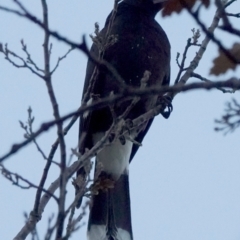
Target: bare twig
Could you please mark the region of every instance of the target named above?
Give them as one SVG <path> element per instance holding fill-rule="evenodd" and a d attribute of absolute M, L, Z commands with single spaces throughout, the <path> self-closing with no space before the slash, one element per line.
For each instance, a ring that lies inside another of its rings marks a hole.
<path fill-rule="evenodd" d="M 67 232 L 65 236 L 64 235 L 63 240 L 68 239 L 69 239 L 69 238 L 73 232 L 78 230 L 81 226 L 82 225 L 78 226 L 77 225 L 82 219 L 86 214 L 86 211 L 89 206 L 90 202 L 91 201 L 86 201 L 85 205 L 83 207 L 82 205 L 82 210 L 78 217 L 75 219 L 73 219 L 73 215 L 74 215 L 75 208 L 72 208 L 71 210 L 72 212 L 69 218 L 68 224 L 67 227 Z"/>
<path fill-rule="evenodd" d="M 116 37 L 110 35 L 111 30 L 117 11 L 118 4 L 119 0 L 115 0 L 114 3 L 113 11 L 108 24 L 106 33 L 102 35 L 99 31 L 99 27 L 97 23 L 95 25 L 95 32 L 96 36 L 94 37 L 90 35 L 94 43 L 97 45 L 99 53 L 97 60 L 97 62 L 99 62 L 103 61 L 103 57 L 106 50 L 108 48 L 116 42 Z M 99 67 L 97 64 L 94 68 L 91 78 L 90 78 L 88 87 L 85 92 L 82 101 L 83 105 L 84 104 L 90 99 L 90 96 L 93 92 L 94 86 L 99 73 Z M 122 86 L 124 81 L 123 81 L 119 81 L 121 87 Z"/>
<path fill-rule="evenodd" d="M 22 50 L 26 53 L 27 57 L 27 62 L 33 65 L 37 71 L 39 71 L 43 73 L 44 73 L 44 70 L 40 69 L 37 65 L 33 60 L 30 53 L 28 52 L 27 47 L 27 46 L 24 42 L 24 40 L 21 40 L 22 48 Z"/>
<path fill-rule="evenodd" d="M 240 18 L 240 13 L 234 13 L 236 14 L 230 13 L 226 13 L 227 16 L 233 17 Z"/>
<path fill-rule="evenodd" d="M 30 239 L 35 240 L 40 240 L 39 235 L 37 229 L 37 225 L 31 232 L 32 238 Z M 23 213 L 25 220 L 26 222 L 28 218 L 28 213 L 26 212 Z"/>
<path fill-rule="evenodd" d="M 191 75 L 191 77 L 194 77 L 199 79 L 205 82 L 214 82 L 210 80 L 201 76 L 202 75 L 193 72 Z M 219 87 L 217 87 L 215 88 L 223 92 L 224 93 L 234 93 L 235 92 L 234 88 L 233 90 L 229 90 Z"/>
<path fill-rule="evenodd" d="M 177 63 L 179 67 L 179 71 L 177 75 L 176 79 L 174 83 L 177 84 L 179 82 L 182 72 L 186 70 L 184 67 L 185 66 L 185 62 L 188 50 L 191 46 L 191 39 L 190 37 L 187 41 L 187 44 L 184 51 L 182 58 L 181 64 L 179 64 L 178 60 L 180 55 L 178 52 Z"/>
<path fill-rule="evenodd" d="M 48 219 L 48 225 L 47 230 L 45 235 L 44 240 L 50 240 L 55 229 L 55 225 L 52 226 L 52 222 L 54 217 L 54 214 L 52 214 Z"/>
<path fill-rule="evenodd" d="M 71 178 L 74 173 L 81 167 L 85 164 L 84 163 L 94 156 L 99 151 L 106 145 L 110 134 L 113 128 L 113 125 L 106 133 L 104 137 L 98 142 L 97 142 L 93 148 L 85 153 L 78 161 L 74 162 L 71 166 L 66 169 L 66 177 L 67 179 Z M 44 194 L 41 199 L 38 210 L 39 210 L 38 214 L 36 215 L 35 216 L 32 212 L 26 224 L 25 225 L 17 235 L 14 239 L 15 240 L 25 239 L 28 234 L 29 234 L 41 217 L 42 213 L 43 212 L 46 205 L 50 199 L 52 197 L 48 194 Z M 48 189 L 48 191 L 54 193 L 59 186 L 60 184 L 60 180 L 61 176 L 60 176 L 52 183 Z M 65 217 L 65 212 L 64 215 Z"/>
<path fill-rule="evenodd" d="M 230 6 L 232 4 L 238 0 L 231 0 L 226 2 L 225 3 L 224 7 L 226 8 Z"/>
<path fill-rule="evenodd" d="M 202 29 L 205 34 L 206 34 L 206 38 L 204 40 L 202 44 L 206 45 L 205 47 L 207 46 L 209 41 L 212 40 L 219 48 L 229 59 L 235 63 L 239 63 L 238 59 L 237 59 L 224 47 L 219 39 L 217 39 L 213 33 L 217 26 L 218 26 L 220 18 L 222 17 L 223 10 L 223 6 L 227 7 L 226 6 L 225 3 L 226 5 L 227 0 L 223 0 L 223 1 L 219 7 L 218 7 L 216 12 L 212 23 L 210 27 L 211 28 L 207 28 L 200 20 L 198 16 L 198 12 L 193 13 L 186 5 L 186 9 L 188 12 Z M 193 70 L 197 67 L 198 63 L 202 56 L 206 49 L 206 48 L 201 47 L 195 59 L 192 63 L 195 61 L 196 61 L 193 65 L 197 64 Z M 197 61 L 195 60 L 200 57 L 200 59 Z"/>
<path fill-rule="evenodd" d="M 58 68 L 61 61 L 68 56 L 68 54 L 75 48 L 71 48 L 61 57 L 59 57 L 55 67 L 53 69 L 50 74 L 52 75 L 56 70 Z"/>
<path fill-rule="evenodd" d="M 204 89 L 208 90 L 220 87 L 223 88 L 231 88 L 235 90 L 240 90 L 240 83 L 239 79 L 235 78 L 229 78 L 231 79 L 221 81 L 211 82 L 194 83 L 183 85 L 179 84 L 172 86 L 165 86 L 157 87 L 151 88 L 153 87 L 142 89 L 128 89 L 124 96 L 122 94 L 118 94 L 104 98 L 87 106 L 81 107 L 77 110 L 70 113 L 64 116 L 57 120 L 53 120 L 42 124 L 38 130 L 33 134 L 32 138 L 23 141 L 17 144 L 13 144 L 11 148 L 7 153 L 0 157 L 0 162 L 2 162 L 30 143 L 32 139 L 37 137 L 50 128 L 54 126 L 59 122 L 63 122 L 70 118 L 74 116 L 73 121 L 69 124 L 68 129 L 70 128 L 78 116 L 86 111 L 96 109 L 113 103 L 122 99 L 126 100 L 131 99 L 135 96 L 146 96 L 149 94 L 157 95 L 167 93 L 165 92 L 176 93 L 189 91 L 191 90 Z"/>
<path fill-rule="evenodd" d="M 121 77 L 117 72 L 115 68 L 111 66 L 108 62 L 102 59 L 102 60 L 93 55 L 88 51 L 84 35 L 83 38 L 81 45 L 77 42 L 72 41 L 58 33 L 58 32 L 50 30 L 49 28 L 46 28 L 42 21 L 37 18 L 33 15 L 24 7 L 22 3 L 21 3 L 17 0 L 13 0 L 20 8 L 23 12 L 8 8 L 1 5 L 0 6 L 0 10 L 8 12 L 27 19 L 29 20 L 40 27 L 46 32 L 50 35 L 58 40 L 63 42 L 67 44 L 72 48 L 80 50 L 87 55 L 89 59 L 93 61 L 97 66 L 103 66 L 107 68 L 110 73 L 112 73 L 118 83 L 123 90 L 126 88 L 124 81 Z M 109 41 L 113 43 L 114 43 L 114 40 L 111 40 L 111 37 Z M 108 47 L 110 43 L 107 44 Z"/>
<path fill-rule="evenodd" d="M 237 29 L 232 27 L 233 26 L 220 26 L 219 29 L 220 29 L 227 32 L 235 35 L 239 37 L 240 37 L 240 30 Z"/>
<path fill-rule="evenodd" d="M 202 42 L 201 46 L 198 51 L 196 55 L 192 61 L 189 67 L 182 77 L 179 83 L 184 84 L 185 84 L 190 77 L 192 73 L 197 67 L 208 45 L 211 39 L 212 41 L 213 39 L 213 33 L 214 31 L 217 27 L 219 23 L 221 15 L 221 9 L 217 9 L 214 16 L 213 21 L 207 31 L 207 29 L 200 21 L 197 15 L 197 14 L 192 13 L 192 11 L 188 8 L 186 8 L 192 17 L 193 16 L 196 21 L 200 26 L 206 34 L 206 36 Z M 177 93 L 173 94 L 176 95 L 176 94 Z"/>
<path fill-rule="evenodd" d="M 234 131 L 238 128 L 240 127 L 240 104 L 235 100 L 237 99 L 232 99 L 232 101 L 227 103 L 226 106 L 225 113 L 220 120 L 215 120 L 216 124 L 217 124 L 220 126 L 215 128 L 216 131 L 222 131 L 226 136 L 226 134 Z"/>
<path fill-rule="evenodd" d="M 125 119 L 131 110 L 137 103 L 140 99 L 140 97 L 134 97 L 131 103 L 126 109 L 122 115 L 117 118 L 121 119 Z M 142 78 L 140 82 L 140 89 L 142 89 L 146 88 L 147 84 L 148 81 L 151 74 L 151 72 L 150 72 L 146 70 L 145 70 Z"/>
<path fill-rule="evenodd" d="M 40 74 L 36 71 L 30 66 L 29 65 L 30 62 L 27 58 L 27 61 L 26 61 L 21 57 L 17 54 L 9 49 L 7 45 L 8 44 L 5 44 L 5 48 L 4 49 L 1 45 L 1 51 L 4 55 L 6 60 L 12 64 L 14 66 L 18 68 L 24 68 L 28 69 L 34 74 L 43 79 L 44 79 L 44 76 Z M 11 56 L 21 61 L 22 63 L 23 64 L 19 64 L 14 61 L 9 57 Z"/>
<path fill-rule="evenodd" d="M 32 110 L 30 106 L 27 111 L 28 111 L 28 116 L 27 125 L 26 125 L 21 121 L 19 121 L 21 128 L 24 129 L 25 133 L 24 137 L 27 139 L 30 138 L 32 138 L 33 134 L 33 123 L 35 118 L 32 115 Z M 45 154 L 37 142 L 35 138 L 32 139 L 32 140 L 35 145 L 37 149 L 40 153 L 43 158 L 43 159 L 47 160 L 47 158 Z M 56 164 L 58 165 L 57 162 Z"/>
<path fill-rule="evenodd" d="M 32 188 L 41 189 L 41 191 L 45 192 L 45 193 L 50 195 L 58 204 L 58 200 L 56 196 L 54 196 L 54 194 L 45 189 L 40 187 L 37 185 L 36 185 L 20 175 L 16 173 L 14 173 L 8 170 L 4 165 L 0 164 L 0 167 L 2 175 L 11 182 L 12 182 L 13 185 L 17 186 L 22 189 L 28 189 Z M 25 182 L 23 183 L 27 184 L 26 186 L 22 185 L 21 185 L 20 181 Z"/>
<path fill-rule="evenodd" d="M 65 174 L 66 162 L 66 149 L 64 137 L 63 130 L 62 122 L 58 122 L 57 125 L 57 133 L 59 141 L 61 156 L 61 162 L 60 166 L 61 170 L 60 179 L 60 190 L 59 203 L 58 208 L 59 208 L 57 220 L 58 224 L 57 223 L 56 239 L 61 239 L 63 230 L 64 222 L 65 201 L 66 183 L 66 178 Z M 50 35 L 48 31 L 45 31 L 44 41 L 43 45 L 44 55 L 45 69 L 44 67 L 45 75 L 45 81 L 52 106 L 55 119 L 58 120 L 60 119 L 60 115 L 58 105 L 52 84 L 50 68 L 50 60 L 49 41 Z M 41 0 L 43 12 L 43 19 L 44 29 L 49 29 L 48 18 L 48 7 L 46 1 L 47 0 Z M 16 0 L 15 0 L 22 10 L 25 11 L 25 10 L 21 4 Z"/>

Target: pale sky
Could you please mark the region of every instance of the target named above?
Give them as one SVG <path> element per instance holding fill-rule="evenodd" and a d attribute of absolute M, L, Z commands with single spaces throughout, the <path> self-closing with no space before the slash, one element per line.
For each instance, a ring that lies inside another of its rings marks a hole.
<path fill-rule="evenodd" d="M 240 101 L 239 93 L 231 94 L 224 94 L 217 90 L 207 91 L 199 90 L 180 94 L 173 100 L 173 112 L 170 119 L 166 120 L 158 116 L 143 143 L 143 147 L 139 151 L 130 166 L 130 186 L 134 240 L 141 240 L 151 239 L 162 240 L 234 240 L 240 239 L 240 169 L 239 146 L 240 130 L 226 136 L 214 131 L 214 120 L 218 118 L 223 114 L 224 104 L 233 97 Z M 0 147 L 0 156 L 6 153 L 12 144 L 23 140 L 23 131 L 19 125 L 18 120 L 26 122 L 28 105 L 32 107 L 35 118 L 34 126 L 36 131 L 41 123 L 53 119 L 52 111 L 46 87 L 43 81 L 32 74 L 28 70 L 15 68 L 0 55 L 0 133 L 2 137 Z M 113 0 L 73 0 L 69 1 L 57 0 L 49 1 L 50 28 L 75 41 L 80 41 L 83 34 L 88 35 L 94 31 L 94 23 L 98 22 L 102 28 L 105 20 L 113 5 Z M 53 77 L 53 82 L 61 114 L 65 114 L 78 108 L 81 97 L 87 59 L 85 55 L 75 50 L 62 62 Z M 31 212 L 35 195 L 35 189 L 23 190 L 13 185 L 0 175 L 0 208 L 1 224 L 0 233 L 1 239 L 12 239 L 24 224 L 23 212 Z M 8 43 L 9 49 L 25 57 L 19 41 L 23 38 L 33 58 L 39 66 L 43 68 L 43 55 L 42 51 L 43 31 L 38 27 L 24 19 L 0 11 L 0 43 Z M 159 13 L 156 18 L 167 33 L 172 47 L 171 78 L 171 84 L 175 80 L 178 68 L 175 60 L 177 52 L 183 52 L 187 39 L 192 36 L 191 29 L 196 27 L 195 22 L 184 13 L 163 19 Z M 39 182 L 45 162 L 37 151 L 35 146 L 31 144 L 4 162 L 5 166 L 10 170 L 18 173 L 36 184 Z M 231 71 L 217 78 L 208 75 L 212 60 L 218 55 L 215 45 L 211 44 L 203 58 L 196 72 L 210 79 L 226 79 L 232 76 L 239 76 L 240 70 L 236 72 Z M 46 208 L 41 221 L 37 226 L 42 240 L 47 226 L 47 220 L 52 213 L 56 213 L 56 203 L 52 200 Z M 56 127 L 41 136 L 38 141 L 44 152 L 48 154 L 56 137 Z M 69 46 L 52 39 L 53 46 L 51 63 L 53 68 L 59 56 L 64 55 Z M 77 122 L 66 137 L 68 156 L 70 156 L 70 149 L 77 145 L 78 127 Z M 41 18 L 41 7 L 40 0 L 34 0 L 24 4 L 33 13 Z M 225 45 L 230 47 L 237 38 L 232 38 L 218 30 L 218 35 Z M 207 11 L 203 10 L 201 17 L 208 26 L 212 22 L 213 8 Z M 70 239 L 74 240 L 86 239 L 86 224 Z M 59 172 L 58 167 L 52 166 L 46 188 L 54 180 Z M 67 203 L 70 203 L 74 196 L 73 187 L 69 183 Z M 231 6 L 227 11 L 235 13 L 240 10 L 240 5 L 239 1 Z M 0 0 L 0 5 L 14 7 L 10 0 Z M 196 54 L 197 48 L 192 48 L 187 61 Z M 239 19 L 231 19 L 235 26 L 239 25 Z M 59 160 L 59 153 L 54 158 L 55 162 Z M 92 42 L 88 40 L 89 47 Z M 192 78 L 189 82 L 196 81 Z M 83 222 L 88 222 L 86 217 Z"/>

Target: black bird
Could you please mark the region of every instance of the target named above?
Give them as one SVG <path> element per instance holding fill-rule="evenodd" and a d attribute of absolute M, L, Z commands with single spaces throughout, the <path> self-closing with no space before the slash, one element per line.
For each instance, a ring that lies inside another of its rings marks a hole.
<path fill-rule="evenodd" d="M 162 7 L 163 0 L 123 0 L 118 4 L 117 11 L 110 30 L 109 34 L 117 38 L 116 42 L 108 46 L 103 53 L 99 50 L 99 44 L 94 43 L 91 48 L 91 54 L 97 57 L 102 54 L 103 58 L 116 69 L 126 85 L 137 88 L 141 87 L 141 80 L 144 76 L 144 73 L 148 73 L 146 84 L 147 86 L 154 86 L 169 85 L 170 77 L 170 45 L 167 37 L 164 31 L 158 23 L 154 19 L 157 13 Z M 114 141 L 99 152 L 96 157 L 97 164 L 102 171 L 95 179 L 96 182 L 113 184 L 105 189 L 100 187 L 92 197 L 88 227 L 88 240 L 133 240 L 131 221 L 128 171 L 129 163 L 133 158 L 139 147 L 134 141 L 141 143 L 152 123 L 153 119 L 151 119 L 137 129 L 130 131 L 130 137 L 135 140 L 132 141 L 127 138 L 120 138 Z M 113 116 L 117 117 L 123 114 L 127 107 L 131 104 L 132 100 L 115 103 L 110 110 L 109 106 L 100 109 L 87 112 L 80 117 L 80 132 L 79 137 L 80 153 L 83 154 L 86 149 L 90 149 L 98 141 L 102 138 L 113 122 Z M 90 103 L 96 99 L 107 97 L 111 94 L 116 94 L 122 91 L 122 84 L 105 67 L 99 67 L 97 76 L 93 86 L 89 87 L 94 69 L 96 65 L 93 61 L 89 59 L 87 67 L 83 96 L 90 90 L 86 102 Z M 149 95 L 143 97 L 136 103 L 125 117 L 125 120 L 132 120 L 152 109 L 157 103 L 158 96 L 154 95 Z M 106 21 L 105 26 L 98 36 L 105 37 L 111 18 L 112 14 L 111 12 Z M 78 171 L 78 176 L 84 176 L 85 172 L 84 167 Z"/>

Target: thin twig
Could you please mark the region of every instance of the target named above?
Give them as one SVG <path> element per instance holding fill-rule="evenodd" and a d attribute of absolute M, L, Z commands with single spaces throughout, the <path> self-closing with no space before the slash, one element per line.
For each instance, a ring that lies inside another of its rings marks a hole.
<path fill-rule="evenodd" d="M 24 59 L 17 54 L 12 51 L 8 48 L 7 44 L 5 44 L 5 48 L 4 50 L 2 46 L 1 47 L 1 51 L 4 55 L 6 60 L 11 63 L 14 67 L 19 68 L 24 68 L 28 69 L 34 74 L 43 79 L 44 79 L 44 76 L 40 74 L 36 71 L 30 66 L 29 65 Z M 10 55 L 19 60 L 23 63 L 21 64 L 19 64 L 15 62 L 9 57 Z"/>
<path fill-rule="evenodd" d="M 201 47 L 198 52 L 198 53 L 195 58 L 195 60 L 192 61 L 192 67 L 196 68 L 203 54 L 205 51 L 209 41 L 212 40 L 219 48 L 229 59 L 235 63 L 239 63 L 238 59 L 229 52 L 222 44 L 220 40 L 215 37 L 213 33 L 216 28 L 217 27 L 222 16 L 222 13 L 223 9 L 221 4 L 221 7 L 218 7 L 216 13 L 215 13 L 213 21 L 210 27 L 211 28 L 207 28 L 200 20 L 198 16 L 198 12 L 194 13 L 187 7 L 186 8 L 186 9 L 188 12 L 202 29 L 206 36 L 203 42 L 205 42 L 204 45 L 206 44 L 205 48 Z M 185 79 L 188 74 L 189 76 L 190 71 L 193 71 L 190 69 L 191 70 L 187 73 L 186 74 L 184 78 L 183 83 L 185 83 L 186 79 Z M 223 0 L 223 6 L 227 2 L 227 0 Z M 196 59 L 200 58 L 199 60 Z"/>
<path fill-rule="evenodd" d="M 194 77 L 199 79 L 205 82 L 214 82 L 210 80 L 201 76 L 202 75 L 193 72 L 191 75 L 191 77 Z M 223 92 L 224 93 L 233 93 L 236 91 L 234 90 L 229 90 L 219 87 L 217 87 L 215 88 Z"/>
<path fill-rule="evenodd" d="M 75 116 L 73 122 L 77 119 L 79 115 L 84 113 L 85 111 L 97 109 L 113 103 L 117 101 L 132 99 L 135 96 L 146 96 L 150 94 L 155 95 L 163 94 L 168 92 L 173 93 L 185 92 L 191 90 L 204 89 L 208 90 L 216 88 L 221 87 L 231 88 L 235 90 L 240 90 L 240 83 L 239 79 L 235 78 L 229 78 L 231 79 L 221 81 L 211 82 L 192 83 L 184 85 L 180 84 L 175 85 L 171 86 L 151 87 L 143 89 L 129 89 L 125 94 L 127 95 L 117 94 L 113 96 L 109 96 L 91 104 L 83 107 L 81 107 L 77 110 L 69 113 L 57 120 L 53 120 L 42 124 L 38 130 L 33 134 L 32 138 L 23 141 L 19 143 L 13 144 L 10 150 L 5 154 L 0 157 L 0 162 L 2 162 L 14 154 L 27 145 L 32 142 L 32 139 L 37 137 L 54 126 L 59 122 L 63 122 L 72 117 Z M 69 124 L 69 129 L 71 126 Z"/>
<path fill-rule="evenodd" d="M 45 194 L 49 194 L 58 204 L 58 200 L 56 196 L 54 196 L 54 194 L 45 189 L 40 187 L 37 185 L 36 185 L 20 175 L 16 173 L 14 173 L 7 169 L 4 165 L 0 164 L 0 167 L 2 175 L 11 182 L 12 182 L 13 185 L 17 186 L 22 189 L 28 189 L 32 188 L 41 189 L 41 191 L 47 193 Z M 21 185 L 19 182 L 20 180 L 25 183 L 27 184 L 27 186 Z"/>
<path fill-rule="evenodd" d="M 220 118 L 222 119 L 215 120 L 215 123 L 218 124 L 219 127 L 215 127 L 215 131 L 222 131 L 224 134 L 225 135 L 234 131 L 240 126 L 240 104 L 235 100 L 237 99 L 232 99 L 232 101 L 227 103 L 226 105 L 225 114 Z"/>
<path fill-rule="evenodd" d="M 233 17 L 240 18 L 240 13 L 234 13 L 236 14 L 230 13 L 226 13 L 227 16 Z"/>
<path fill-rule="evenodd" d="M 187 44 L 184 51 L 182 58 L 181 64 L 178 63 L 178 60 L 177 62 L 179 66 L 179 71 L 178 73 L 175 81 L 174 84 L 177 84 L 179 81 L 182 73 L 185 69 L 184 70 L 185 62 L 188 50 L 191 46 L 191 39 L 190 37 L 187 41 Z"/>
<path fill-rule="evenodd" d="M 34 134 L 33 129 L 33 123 L 35 118 L 32 115 L 32 110 L 30 106 L 27 111 L 28 111 L 28 116 L 27 125 L 26 125 L 21 121 L 19 121 L 21 128 L 24 129 L 25 132 L 24 137 L 27 138 L 32 138 L 33 134 Z M 39 145 L 36 139 L 34 137 L 32 140 L 35 145 L 37 149 L 40 153 L 43 158 L 43 159 L 47 160 L 47 158 L 45 154 Z"/>
<path fill-rule="evenodd" d="M 56 70 L 58 68 L 61 61 L 68 56 L 68 55 L 73 49 L 74 48 L 70 48 L 62 57 L 59 57 L 55 67 L 53 69 L 50 74 L 52 75 Z"/>
<path fill-rule="evenodd" d="M 117 80 L 119 84 L 124 91 L 126 87 L 127 86 L 123 83 L 125 82 L 121 77 L 113 66 L 103 59 L 100 62 L 99 60 L 96 56 L 92 55 L 87 48 L 85 37 L 83 35 L 83 39 L 81 44 L 72 41 L 58 33 L 58 32 L 47 29 L 45 27 L 41 20 L 40 20 L 33 15 L 25 8 L 23 6 L 18 0 L 13 0 L 22 7 L 20 7 L 23 11 L 23 13 L 19 11 L 5 7 L 0 5 L 0 10 L 8 12 L 27 19 L 34 23 L 40 27 L 45 31 L 58 40 L 63 42 L 74 48 L 79 50 L 86 54 L 89 59 L 93 61 L 96 65 L 100 67 L 102 66 L 106 67 L 109 72 L 114 75 L 116 82 Z"/>
<path fill-rule="evenodd" d="M 77 223 L 81 221 L 86 214 L 87 211 L 86 211 L 90 204 L 90 201 L 86 201 L 85 205 L 82 208 L 82 210 L 78 217 L 75 219 L 73 219 L 73 215 L 74 215 L 75 208 L 72 208 L 72 212 L 70 217 L 69 218 L 67 229 L 67 233 L 66 234 L 63 238 L 63 240 L 65 240 L 69 239 L 69 238 L 73 232 L 78 230 L 81 226 L 77 226 Z"/>
<path fill-rule="evenodd" d="M 94 41 L 98 48 L 98 56 L 97 61 L 100 62 L 103 60 L 103 57 L 107 48 L 112 45 L 116 42 L 115 38 L 112 38 L 110 35 L 111 30 L 115 17 L 117 13 L 117 9 L 119 0 L 115 0 L 113 10 L 108 24 L 106 33 L 102 35 L 99 31 L 99 27 L 98 24 L 95 24 L 95 31 L 96 37 L 92 37 L 93 42 Z M 90 95 L 94 92 L 93 91 L 97 77 L 98 79 L 99 71 L 99 67 L 100 66 L 96 65 L 90 78 L 88 87 L 85 92 L 82 101 L 83 105 L 84 104 L 90 99 Z M 123 86 L 123 81 L 119 81 L 121 87 L 122 84 Z"/>
<path fill-rule="evenodd" d="M 196 54 L 189 67 L 182 77 L 181 78 L 179 82 L 181 84 L 185 84 L 190 77 L 192 73 L 197 67 L 204 53 L 205 52 L 210 41 L 211 40 L 213 40 L 213 33 L 214 31 L 217 27 L 219 23 L 221 14 L 221 9 L 217 9 L 214 16 L 213 20 L 208 30 L 206 28 L 199 19 L 197 15 L 193 13 L 192 12 L 189 8 L 186 8 L 190 15 L 194 17 L 194 18 L 201 27 L 206 34 L 206 36 L 202 42 L 201 46 Z M 174 96 L 178 93 L 176 92 L 175 91 Z"/>
<path fill-rule="evenodd" d="M 66 149 L 63 131 L 62 121 L 57 124 L 57 133 L 59 141 L 61 157 L 61 162 L 60 167 L 61 171 L 60 176 L 60 188 L 59 203 L 58 208 L 59 208 L 57 220 L 58 225 L 57 223 L 56 239 L 61 239 L 63 231 L 64 221 L 65 202 L 66 182 L 65 170 L 66 166 Z M 55 95 L 54 90 L 52 85 L 50 67 L 50 60 L 49 41 L 50 35 L 48 31 L 45 31 L 44 41 L 43 46 L 44 51 L 45 73 L 45 80 L 48 92 L 51 102 L 55 119 L 58 120 L 60 119 L 60 115 L 57 101 Z M 46 1 L 47 0 L 41 0 L 43 12 L 43 23 L 45 27 L 45 29 L 49 29 L 48 18 L 48 7 Z M 26 11 L 23 7 L 19 5 L 22 9 L 22 10 Z M 18 2 L 17 0 L 14 1 Z"/>
<path fill-rule="evenodd" d="M 28 63 L 32 64 L 35 68 L 36 70 L 41 72 L 44 73 L 44 70 L 39 68 L 35 62 L 33 60 L 30 53 L 28 52 L 27 47 L 27 46 L 24 42 L 24 40 L 21 40 L 22 48 L 22 49 L 25 53 L 27 55 L 27 59 Z"/>

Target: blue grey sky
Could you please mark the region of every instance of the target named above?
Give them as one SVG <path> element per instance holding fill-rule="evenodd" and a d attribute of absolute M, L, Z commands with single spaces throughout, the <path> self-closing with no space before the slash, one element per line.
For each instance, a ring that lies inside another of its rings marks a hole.
<path fill-rule="evenodd" d="M 173 102 L 173 112 L 170 119 L 166 120 L 158 116 L 143 143 L 143 147 L 138 152 L 130 167 L 130 178 L 132 217 L 134 238 L 138 240 L 154 239 L 162 240 L 240 240 L 240 169 L 239 146 L 240 130 L 226 136 L 214 131 L 214 120 L 223 114 L 224 104 L 233 97 L 239 100 L 239 93 L 231 94 L 224 94 L 217 90 L 208 91 L 200 90 L 177 94 Z M 44 122 L 53 119 L 52 111 L 46 87 L 43 81 L 25 69 L 16 69 L 0 55 L 0 132 L 1 138 L 0 155 L 6 153 L 12 144 L 23 140 L 23 131 L 19 125 L 18 120 L 25 122 L 27 118 L 27 109 L 30 105 L 33 110 L 35 131 Z M 106 17 L 111 10 L 114 1 L 108 0 L 73 0 L 69 1 L 59 0 L 48 1 L 50 21 L 50 28 L 75 41 L 80 41 L 83 34 L 87 36 L 94 31 L 94 23 L 98 22 L 102 28 Z M 53 76 L 53 82 L 61 114 L 65 114 L 78 108 L 81 97 L 87 59 L 85 55 L 78 51 L 74 51 L 62 62 Z M 32 208 L 36 190 L 22 190 L 13 185 L 0 175 L 0 206 L 1 224 L 0 233 L 1 239 L 12 239 L 24 224 L 23 212 L 30 212 Z M 4 12 L 0 11 L 0 43 L 8 43 L 8 48 L 24 57 L 19 40 L 24 39 L 33 58 L 39 66 L 43 68 L 43 55 L 42 51 L 43 31 L 38 27 L 26 20 Z M 171 84 L 175 80 L 178 69 L 175 59 L 177 52 L 183 52 L 187 39 L 192 36 L 191 29 L 197 27 L 194 21 L 185 12 L 179 15 L 175 14 L 163 19 L 159 13 L 156 18 L 168 35 L 172 48 L 171 77 Z M 43 167 L 45 162 L 32 144 L 5 161 L 5 166 L 10 170 L 18 173 L 37 184 L 42 174 Z M 230 71 L 225 75 L 219 77 L 209 76 L 209 69 L 212 65 L 212 61 L 217 55 L 217 48 L 211 43 L 195 73 L 211 79 L 226 79 L 240 73 L 239 67 L 236 72 Z M 39 137 L 38 142 L 47 155 L 56 137 L 56 127 Z M 52 213 L 56 213 L 56 203 L 52 200 L 46 208 L 41 221 L 38 225 L 39 232 L 42 240 L 47 226 L 47 219 Z M 51 66 L 55 66 L 58 57 L 64 55 L 68 48 L 65 44 L 52 39 L 53 44 Z M 78 126 L 77 122 L 66 137 L 68 157 L 71 153 L 70 149 L 77 146 Z M 33 1 L 23 1 L 26 7 L 40 18 L 41 14 L 41 7 L 40 0 Z M 238 39 L 230 37 L 218 30 L 217 35 L 228 48 Z M 207 10 L 203 9 L 201 17 L 207 25 L 211 24 L 214 7 Z M 73 240 L 86 239 L 86 223 L 71 239 Z M 52 166 L 46 187 L 56 178 L 59 172 L 58 167 Z M 67 203 L 70 203 L 74 196 L 73 187 L 69 183 Z M 240 4 L 238 0 L 228 11 L 235 13 L 240 10 Z M 15 7 L 11 0 L 0 0 L 0 5 Z M 198 48 L 192 48 L 187 61 L 190 62 Z M 239 25 L 239 20 L 231 19 L 235 26 Z M 59 160 L 59 153 L 54 158 L 55 162 Z M 92 45 L 88 36 L 88 46 Z M 87 217 L 82 221 L 87 222 Z M 188 81 L 193 82 L 194 78 Z"/>

